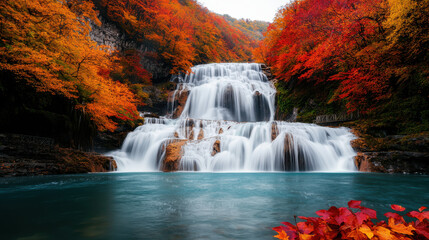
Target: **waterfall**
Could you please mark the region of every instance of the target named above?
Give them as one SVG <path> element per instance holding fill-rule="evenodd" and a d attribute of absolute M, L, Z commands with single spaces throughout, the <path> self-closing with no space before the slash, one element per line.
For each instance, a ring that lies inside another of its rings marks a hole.
<path fill-rule="evenodd" d="M 118 171 L 162 171 L 170 143 L 182 142 L 176 155 L 180 156 L 175 170 L 186 171 L 329 171 L 335 172 L 355 170 L 353 159 L 355 153 L 350 144 L 354 137 L 347 128 L 329 128 L 311 124 L 274 121 L 276 89 L 263 73 L 259 64 L 237 63 L 223 63 L 193 66 L 191 73 L 182 78 L 178 78 L 177 88 L 171 96 L 168 115 L 159 119 L 146 118 L 145 123 L 127 136 L 121 149 L 110 154 L 117 160 Z M 184 94 L 187 101 L 181 107 L 176 99 Z"/>

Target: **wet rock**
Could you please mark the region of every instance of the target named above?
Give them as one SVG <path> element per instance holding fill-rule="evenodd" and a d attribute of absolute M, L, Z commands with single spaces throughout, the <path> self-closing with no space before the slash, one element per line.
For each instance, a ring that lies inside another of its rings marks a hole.
<path fill-rule="evenodd" d="M 368 172 L 395 173 L 404 173 L 425 174 L 429 174 L 429 153 L 425 152 L 416 152 L 394 151 L 389 151 L 385 152 L 359 152 L 355 158 L 355 163 L 359 171 Z"/>
<path fill-rule="evenodd" d="M 176 91 L 171 92 L 169 97 L 170 101 L 173 101 L 173 103 L 172 103 L 174 107 L 173 118 L 178 118 L 182 113 L 186 104 L 190 91 L 188 90 L 182 90 L 184 91 L 174 92 Z"/>
<path fill-rule="evenodd" d="M 232 113 L 236 112 L 237 106 L 236 107 L 236 102 L 235 100 L 236 94 L 232 85 L 230 84 L 229 84 L 223 89 L 223 95 L 222 100 L 219 106 L 229 110 Z"/>
<path fill-rule="evenodd" d="M 284 143 L 284 156 L 285 166 L 285 170 L 288 171 L 294 170 L 293 157 L 294 156 L 293 149 L 293 138 L 291 134 L 287 133 L 285 136 Z"/>
<path fill-rule="evenodd" d="M 190 135 L 188 137 L 189 140 L 193 140 L 194 138 L 194 132 L 193 128 L 190 132 Z"/>
<path fill-rule="evenodd" d="M 222 128 L 220 128 L 218 134 L 222 134 L 224 132 Z"/>
<path fill-rule="evenodd" d="M 262 72 L 266 75 L 269 81 L 272 81 L 274 78 L 274 76 L 271 71 L 271 68 L 264 64 L 262 64 L 261 67 Z"/>
<path fill-rule="evenodd" d="M 187 140 L 176 140 L 169 144 L 168 145 L 166 149 L 165 158 L 163 166 L 163 171 L 166 172 L 178 171 L 179 166 L 182 155 L 182 148 L 187 142 Z"/>
<path fill-rule="evenodd" d="M 285 135 L 284 148 L 285 171 L 309 171 L 316 170 L 310 165 L 312 164 L 307 164 L 307 163 L 303 149 L 301 146 L 294 146 L 294 140 L 292 135 L 288 133 L 288 134 Z"/>
<path fill-rule="evenodd" d="M 161 117 L 157 114 L 152 112 L 144 112 L 142 115 L 143 118 L 159 118 Z"/>
<path fill-rule="evenodd" d="M 218 153 L 220 152 L 220 144 L 221 144 L 220 140 L 216 140 L 213 146 L 213 150 L 211 155 L 214 156 Z"/>
<path fill-rule="evenodd" d="M 73 174 L 80 173 L 114 171 L 117 167 L 116 163 L 113 158 L 94 153 L 85 152 L 74 149 L 66 148 L 61 148 L 57 146 L 52 146 L 48 144 L 28 143 L 28 136 L 13 135 L 0 140 L 3 146 L 0 153 L 0 177 L 34 176 L 39 175 Z"/>
<path fill-rule="evenodd" d="M 355 164 L 359 171 L 368 172 L 395 173 L 404 173 L 427 174 L 429 173 L 429 154 L 427 146 L 429 145 L 429 136 L 424 133 L 408 135 L 391 135 L 375 134 L 359 125 L 357 126 L 352 126 L 352 133 L 359 138 L 352 141 L 351 144 L 354 150 L 358 152 L 357 156 L 355 158 Z"/>
<path fill-rule="evenodd" d="M 99 153 L 103 153 L 107 152 L 121 148 L 123 142 L 128 134 L 131 130 L 132 129 L 124 129 L 123 131 L 105 132 L 99 132 L 96 136 L 94 140 L 94 151 Z"/>
<path fill-rule="evenodd" d="M 179 134 L 176 132 L 175 131 L 174 136 L 175 138 L 179 138 Z"/>
<path fill-rule="evenodd" d="M 186 122 L 186 127 L 190 127 L 191 129 L 195 126 L 195 122 L 194 119 L 187 119 Z"/>
<path fill-rule="evenodd" d="M 273 142 L 277 137 L 279 133 L 278 126 L 277 128 L 277 123 L 273 122 L 272 125 L 271 132 L 271 136 Z"/>
<path fill-rule="evenodd" d="M 200 140 L 202 140 L 204 137 L 204 133 L 203 129 L 200 129 L 197 139 Z"/>
<path fill-rule="evenodd" d="M 253 95 L 254 109 L 255 110 L 253 110 L 256 116 L 256 121 L 269 121 L 271 116 L 270 108 L 269 103 L 262 93 L 261 93 L 258 91 L 256 91 Z"/>

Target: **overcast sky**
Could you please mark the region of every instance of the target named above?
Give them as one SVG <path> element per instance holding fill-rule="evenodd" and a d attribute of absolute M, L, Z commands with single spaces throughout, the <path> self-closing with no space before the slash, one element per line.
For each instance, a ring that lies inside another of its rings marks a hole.
<path fill-rule="evenodd" d="M 288 0 L 196 0 L 199 2 L 210 10 L 216 13 L 221 14 L 227 14 L 233 17 L 238 19 L 242 18 L 254 20 L 261 20 L 265 21 L 272 22 L 275 15 L 280 7 L 283 6 L 289 2 Z"/>

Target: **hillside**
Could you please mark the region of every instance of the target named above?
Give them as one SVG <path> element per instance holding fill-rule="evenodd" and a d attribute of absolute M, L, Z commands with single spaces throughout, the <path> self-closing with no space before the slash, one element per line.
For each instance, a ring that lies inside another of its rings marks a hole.
<path fill-rule="evenodd" d="M 317 119 L 330 118 L 334 119 L 342 117 L 354 121 L 318 122 L 320 124 L 338 124 L 352 128 L 354 133 L 358 138 L 352 144 L 358 155 L 355 159 L 359 171 L 399 173 L 427 173 L 428 166 L 429 122 L 429 1 L 402 1 L 392 0 L 362 1 L 303 0 L 292 2 L 279 11 L 275 20 L 269 27 L 264 39 L 254 53 L 258 61 L 267 63 L 277 79 L 277 114 L 280 119 L 297 112 L 297 122 L 312 122 Z"/>
<path fill-rule="evenodd" d="M 394 0 L 360 1 L 303 0 L 305 1 L 294 1 L 280 10 L 273 24 L 269 26 L 266 37 L 255 52 L 255 57 L 261 62 L 265 62 L 272 67 L 273 72 L 279 80 L 277 87 L 279 94 L 279 107 L 283 113 L 292 112 L 294 106 L 300 108 L 299 120 L 312 122 L 317 115 L 358 112 L 361 117 L 361 127 L 378 134 L 383 135 L 418 133 L 429 130 L 429 48 L 429 1 L 398 1 Z"/>
<path fill-rule="evenodd" d="M 228 22 L 231 25 L 239 29 L 244 33 L 250 37 L 257 40 L 263 40 L 264 36 L 263 34 L 266 32 L 269 25 L 269 23 L 264 21 L 255 20 L 243 19 L 236 19 L 226 14 L 222 15 Z"/>
<path fill-rule="evenodd" d="M 256 44 L 256 40 L 223 18 L 202 7 L 195 0 L 108 0 L 72 0 L 68 1 L 42 0 L 30 1 L 19 0 L 15 1 L 1 1 L 0 6 L 1 32 L 0 47 L 0 99 L 2 103 L 0 127 L 1 132 L 28 134 L 54 138 L 61 145 L 82 148 L 91 147 L 96 131 L 113 131 L 120 125 L 125 125 L 131 128 L 138 124 L 138 106 L 166 100 L 166 93 L 158 88 L 151 87 L 153 81 L 158 84 L 168 82 L 172 75 L 187 71 L 195 64 L 214 62 L 241 62 L 252 61 L 252 51 Z"/>
<path fill-rule="evenodd" d="M 124 36 L 124 40 L 133 42 L 136 49 L 140 50 L 139 55 L 143 58 L 143 62 L 155 59 L 161 65 L 159 71 L 175 74 L 181 71 L 187 71 L 192 65 L 211 62 L 245 62 L 252 61 L 252 50 L 256 45 L 256 38 L 249 34 L 247 29 L 232 24 L 220 16 L 209 11 L 194 0 L 168 1 L 164 0 L 158 1 L 115 0 L 111 1 L 101 0 L 93 0 L 105 22 L 114 24 Z M 161 81 L 164 76 L 154 71 L 156 82 Z M 143 65 L 147 68 L 152 67 Z"/>

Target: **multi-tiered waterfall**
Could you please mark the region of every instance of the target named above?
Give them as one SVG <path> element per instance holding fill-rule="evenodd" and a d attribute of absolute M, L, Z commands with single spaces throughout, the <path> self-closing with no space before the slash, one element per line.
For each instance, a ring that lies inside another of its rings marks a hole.
<path fill-rule="evenodd" d="M 263 73 L 259 64 L 229 63 L 200 65 L 192 68 L 192 73 L 180 78 L 176 90 L 171 97 L 170 112 L 169 116 L 158 119 L 146 117 L 145 124 L 128 135 L 123 144 L 122 149 L 112 153 L 118 164 L 118 171 L 158 171 L 165 170 L 165 160 L 172 151 L 168 149 L 176 147 L 176 161 L 174 170 L 189 171 L 353 171 L 355 167 L 353 161 L 355 154 L 350 144 L 354 136 L 345 128 L 327 128 L 309 124 L 274 121 L 274 102 L 276 90 Z M 179 113 L 176 98 L 183 95 L 187 96 L 186 102 Z M 177 118 L 171 119 L 175 113 Z"/>

